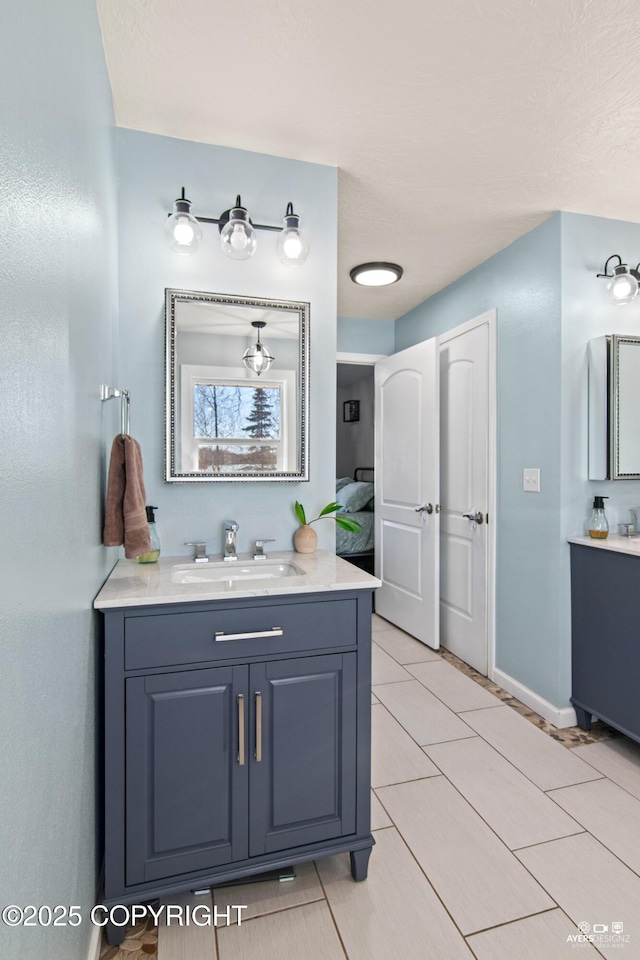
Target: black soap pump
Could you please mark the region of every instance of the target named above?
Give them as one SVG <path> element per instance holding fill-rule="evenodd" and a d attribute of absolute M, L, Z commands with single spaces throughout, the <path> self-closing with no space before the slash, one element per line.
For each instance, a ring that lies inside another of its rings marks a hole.
<path fill-rule="evenodd" d="M 605 496 L 594 496 L 592 515 L 589 524 L 589 534 L 591 538 L 598 539 L 605 539 L 608 537 L 609 527 L 604 508 L 604 500 L 609 498 Z"/>
<path fill-rule="evenodd" d="M 146 508 L 147 520 L 149 528 L 151 550 L 149 552 L 136 557 L 136 562 L 141 563 L 156 563 L 160 555 L 160 542 L 156 527 L 154 511 L 159 508 L 147 505 Z"/>

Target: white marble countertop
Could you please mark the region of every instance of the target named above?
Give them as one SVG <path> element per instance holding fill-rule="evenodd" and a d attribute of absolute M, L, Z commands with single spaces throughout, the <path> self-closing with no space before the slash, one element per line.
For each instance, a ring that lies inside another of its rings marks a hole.
<path fill-rule="evenodd" d="M 269 553 L 269 563 L 290 563 L 300 569 L 300 574 L 280 578 L 186 582 L 176 582 L 177 576 L 202 576 L 210 564 L 194 564 L 190 556 L 162 557 L 155 564 L 140 564 L 132 560 L 119 560 L 94 601 L 94 608 L 101 609 L 132 607 L 155 604 L 167 604 L 251 597 L 264 597 L 359 589 L 372 589 L 381 585 L 381 581 L 334 554 L 324 551 L 305 555 L 290 551 L 274 551 Z M 256 574 L 265 573 L 258 565 L 264 561 L 252 563 L 250 555 L 239 555 L 238 561 L 228 564 L 230 576 L 245 564 L 255 566 Z M 221 558 L 214 555 L 211 559 L 211 571 Z"/>
<path fill-rule="evenodd" d="M 567 538 L 570 543 L 611 551 L 618 552 L 640 557 L 640 536 L 636 536 L 628 537 L 617 534 L 611 534 L 605 539 L 594 539 L 588 536 L 576 537 Z"/>

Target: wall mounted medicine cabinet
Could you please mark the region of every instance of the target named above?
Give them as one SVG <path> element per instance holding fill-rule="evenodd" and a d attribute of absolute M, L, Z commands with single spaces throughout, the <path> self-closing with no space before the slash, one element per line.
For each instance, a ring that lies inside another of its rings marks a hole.
<path fill-rule="evenodd" d="M 165 308 L 166 330 L 166 461 L 165 478 L 166 482 L 299 481 L 309 479 L 308 450 L 308 400 L 309 304 L 305 302 L 253 298 L 167 288 Z M 255 363 L 256 345 L 261 363 Z"/>
<path fill-rule="evenodd" d="M 589 479 L 598 480 L 640 479 L 640 337 L 612 335 L 593 339 L 589 343 Z"/>

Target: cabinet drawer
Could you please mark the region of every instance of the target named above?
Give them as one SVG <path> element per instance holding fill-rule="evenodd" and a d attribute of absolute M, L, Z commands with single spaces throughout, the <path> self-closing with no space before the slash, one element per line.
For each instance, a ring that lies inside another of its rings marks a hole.
<path fill-rule="evenodd" d="M 129 670 L 262 655 L 267 655 L 355 645 L 357 633 L 356 599 L 346 599 L 292 604 L 256 605 L 232 610 L 188 612 L 131 617 L 125 618 L 125 669 Z"/>

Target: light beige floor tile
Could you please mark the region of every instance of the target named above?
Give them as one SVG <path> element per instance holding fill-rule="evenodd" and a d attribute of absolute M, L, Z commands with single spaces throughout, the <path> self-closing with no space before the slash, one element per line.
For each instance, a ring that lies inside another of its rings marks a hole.
<path fill-rule="evenodd" d="M 394 823 L 462 932 L 467 934 L 551 908 L 555 905 L 546 894 L 471 807 L 443 776 L 387 787 L 377 792 Z"/>
<path fill-rule="evenodd" d="M 375 643 L 381 647 L 400 664 L 407 664 L 428 661 L 441 661 L 440 654 L 411 636 L 399 630 L 380 630 L 375 633 Z"/>
<path fill-rule="evenodd" d="M 298 905 L 323 899 L 324 895 L 313 863 L 301 863 L 293 867 L 297 877 L 291 881 L 281 882 L 276 879 L 231 886 L 214 888 L 212 892 L 214 903 L 219 913 L 225 912 L 230 905 L 241 904 L 248 908 L 241 913 L 242 921 Z M 231 910 L 230 915 L 234 923 L 236 918 L 236 911 Z"/>
<path fill-rule="evenodd" d="M 543 790 L 547 790 L 595 779 L 599 776 L 595 770 L 569 750 L 539 729 L 507 705 L 465 713 L 464 718 L 465 722 Z"/>
<path fill-rule="evenodd" d="M 602 949 L 604 956 L 618 955 L 626 960 L 640 960 L 640 879 L 588 833 L 574 836 L 527 848 L 518 852 L 517 856 L 540 882 L 574 923 L 605 924 L 610 928 L 611 922 L 623 922 L 624 933 L 631 937 L 621 950 Z"/>
<path fill-rule="evenodd" d="M 625 737 L 585 745 L 572 749 L 572 753 L 589 763 L 600 772 L 640 800 L 640 745 Z"/>
<path fill-rule="evenodd" d="M 158 960 L 217 960 L 215 931 L 213 926 L 200 926 L 195 923 L 181 925 L 174 923 L 166 924 L 166 916 L 163 910 L 158 929 Z M 197 904 L 206 907 L 210 916 L 212 912 L 212 901 L 209 895 L 196 896 L 192 894 L 173 894 L 162 899 L 163 904 L 194 908 Z"/>
<path fill-rule="evenodd" d="M 379 615 L 374 613 L 372 616 L 372 632 L 376 632 L 382 630 L 398 629 L 394 624 L 387 620 L 383 618 Z"/>
<path fill-rule="evenodd" d="M 345 956 L 326 902 L 322 901 L 248 921 L 239 926 L 218 929 L 219 960 L 294 960 L 345 960 Z"/>
<path fill-rule="evenodd" d="M 408 682 L 383 684 L 375 688 L 376 695 L 419 745 L 432 744 L 467 737 L 477 737 L 475 731 L 470 728 L 436 697 L 416 680 Z"/>
<path fill-rule="evenodd" d="M 474 710 L 486 707 L 495 707 L 500 703 L 495 696 L 450 664 L 440 659 L 439 662 L 413 664 L 407 668 L 409 672 L 449 707 L 453 711 L 457 713 L 468 710 Z"/>
<path fill-rule="evenodd" d="M 408 681 L 412 680 L 411 675 L 400 665 L 374 642 L 372 645 L 372 684 L 374 685 L 391 682 L 396 682 L 404 680 Z"/>
<path fill-rule="evenodd" d="M 593 836 L 614 853 L 636 873 L 640 873 L 640 800 L 607 779 L 598 780 L 553 791 L 548 795 L 590 832 Z"/>
<path fill-rule="evenodd" d="M 355 884 L 350 877 L 348 856 L 334 857 L 318 861 L 318 869 L 349 960 L 465 960 L 471 960 L 471 953 L 405 845 L 394 828 L 378 832 L 370 860 L 368 880 Z"/>
<path fill-rule="evenodd" d="M 581 825 L 566 814 L 543 792 L 480 737 L 424 748 L 427 754 L 473 807 L 507 845 L 512 849 L 546 841 L 583 831 Z"/>
<path fill-rule="evenodd" d="M 392 822 L 386 813 L 382 805 L 372 790 L 371 793 L 371 831 L 382 829 L 391 826 Z"/>
<path fill-rule="evenodd" d="M 577 945 L 567 941 L 568 937 L 579 934 L 576 924 L 571 922 L 561 910 L 552 910 L 474 935 L 468 938 L 468 942 L 478 960 L 565 960 L 579 956 L 583 960 L 596 960 L 600 955 L 588 942 Z"/>
<path fill-rule="evenodd" d="M 437 775 L 439 771 L 413 740 L 381 704 L 371 707 L 372 721 L 372 786 L 375 787 Z"/>

